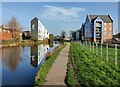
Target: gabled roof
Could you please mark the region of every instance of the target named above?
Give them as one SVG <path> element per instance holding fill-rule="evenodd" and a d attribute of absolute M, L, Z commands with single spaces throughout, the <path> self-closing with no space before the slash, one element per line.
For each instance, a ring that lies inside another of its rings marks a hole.
<path fill-rule="evenodd" d="M 88 15 L 91 21 L 93 21 L 97 18 L 100 17 L 103 21 L 108 23 L 113 22 L 112 18 L 108 15 Z"/>

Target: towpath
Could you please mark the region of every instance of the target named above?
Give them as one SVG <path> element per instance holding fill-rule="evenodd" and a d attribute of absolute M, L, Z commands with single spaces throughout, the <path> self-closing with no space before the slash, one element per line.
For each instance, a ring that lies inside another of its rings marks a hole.
<path fill-rule="evenodd" d="M 62 50 L 56 59 L 49 72 L 46 79 L 47 81 L 45 85 L 65 85 L 65 82 L 64 81 L 66 76 L 67 68 L 68 56 L 68 52 L 70 47 L 70 43 L 67 43 L 67 46 L 64 48 Z"/>

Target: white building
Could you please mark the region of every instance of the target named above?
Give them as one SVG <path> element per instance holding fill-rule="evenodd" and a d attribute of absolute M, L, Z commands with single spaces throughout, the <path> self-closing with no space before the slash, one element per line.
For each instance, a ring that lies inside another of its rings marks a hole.
<path fill-rule="evenodd" d="M 43 40 L 47 38 L 49 38 L 49 34 L 46 28 L 45 27 L 38 18 L 35 17 L 35 18 L 31 20 L 31 38 L 35 40 Z"/>

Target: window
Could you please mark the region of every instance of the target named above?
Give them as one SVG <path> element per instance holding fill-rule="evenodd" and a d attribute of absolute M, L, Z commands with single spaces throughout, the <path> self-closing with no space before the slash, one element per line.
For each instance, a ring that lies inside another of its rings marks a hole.
<path fill-rule="evenodd" d="M 105 26 L 104 31 L 106 31 L 106 27 Z"/>
<path fill-rule="evenodd" d="M 112 32 L 109 33 L 111 37 L 112 33 Z"/>
<path fill-rule="evenodd" d="M 0 32 L 2 32 L 2 29 L 0 29 Z"/>
<path fill-rule="evenodd" d="M 41 33 L 40 30 L 39 28 L 39 33 Z"/>
<path fill-rule="evenodd" d="M 106 23 L 103 24 L 106 26 Z"/>
<path fill-rule="evenodd" d="M 35 29 L 35 25 L 33 23 L 32 28 L 33 29 Z"/>
<path fill-rule="evenodd" d="M 104 32 L 104 35 L 106 35 L 106 32 Z"/>
<path fill-rule="evenodd" d="M 111 32 L 111 28 L 110 26 L 110 30 Z"/>

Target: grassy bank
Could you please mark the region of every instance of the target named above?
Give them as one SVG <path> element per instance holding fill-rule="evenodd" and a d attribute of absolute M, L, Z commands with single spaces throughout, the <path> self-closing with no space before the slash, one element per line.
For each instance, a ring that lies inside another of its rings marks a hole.
<path fill-rule="evenodd" d="M 120 70 L 118 66 L 110 63 L 106 63 L 106 61 L 102 60 L 102 58 L 101 57 L 94 54 L 94 55 L 87 49 L 86 49 L 78 43 L 71 43 L 70 49 L 69 52 L 69 57 L 68 68 L 67 72 L 66 83 L 68 86 L 72 86 L 79 85 L 84 87 L 85 86 L 89 86 L 91 87 L 103 85 L 106 86 L 116 86 L 120 85 Z"/>
<path fill-rule="evenodd" d="M 42 44 L 48 44 L 48 39 L 40 41 L 36 40 L 37 41 L 33 40 L 29 40 L 17 41 L 4 41 L 0 44 L 2 44 L 2 47 L 9 47 L 21 45 L 22 46 L 28 46 Z"/>
<path fill-rule="evenodd" d="M 45 62 L 42 66 L 42 68 L 41 66 L 35 78 L 35 86 L 39 85 L 43 85 L 46 81 L 45 79 L 52 65 L 59 54 L 61 50 L 65 47 L 67 43 L 64 44 L 64 45 L 59 48 L 55 50 L 54 54 L 46 61 Z"/>

